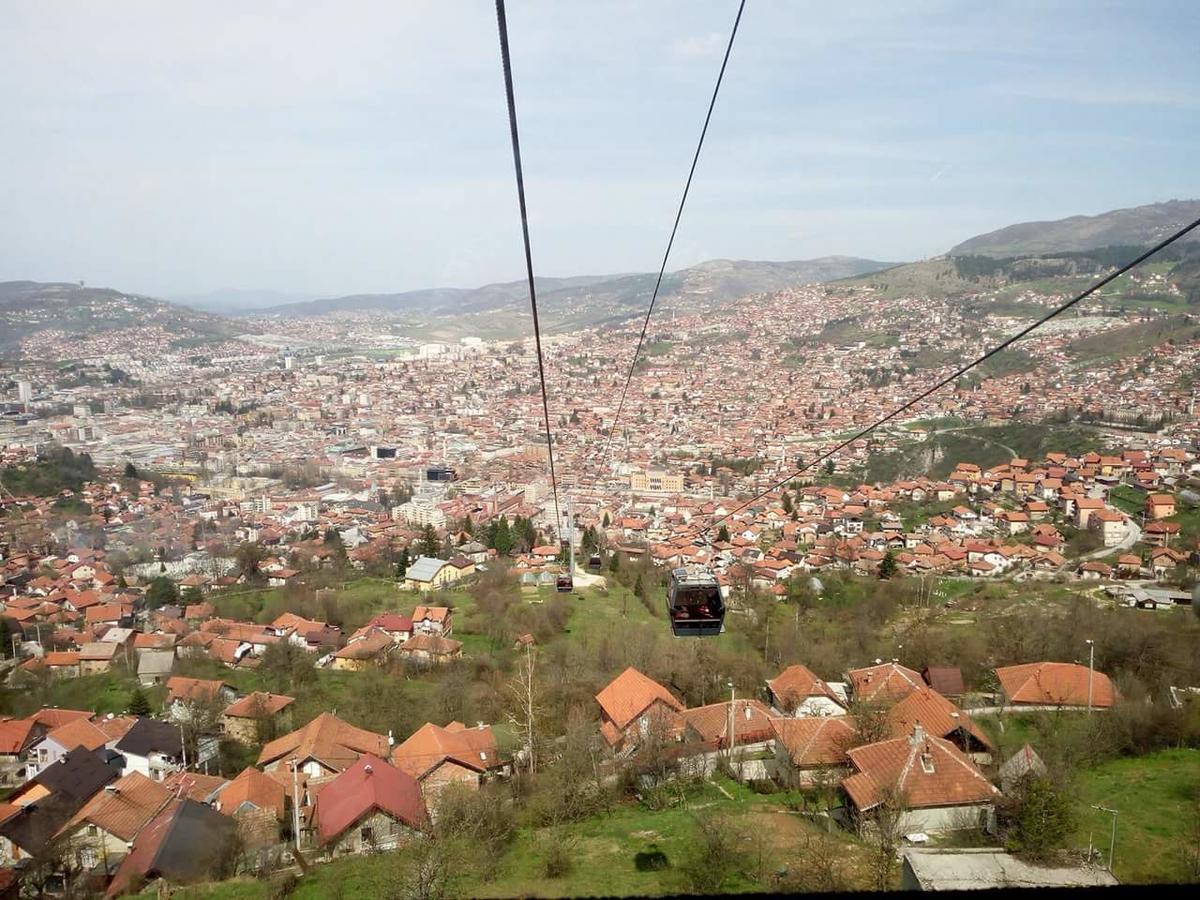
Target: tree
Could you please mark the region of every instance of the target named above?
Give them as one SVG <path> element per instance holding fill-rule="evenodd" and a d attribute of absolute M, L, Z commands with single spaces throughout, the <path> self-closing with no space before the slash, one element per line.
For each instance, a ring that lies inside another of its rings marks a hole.
<path fill-rule="evenodd" d="M 422 533 L 418 546 L 419 555 L 423 556 L 436 558 L 440 556 L 441 550 L 441 545 L 437 533 L 432 524 L 426 524 L 423 529 Z"/>
<path fill-rule="evenodd" d="M 239 545 L 234 554 L 239 576 L 246 581 L 252 581 L 260 578 L 259 566 L 265 557 L 265 552 L 260 544 L 253 542 L 244 542 Z"/>
<path fill-rule="evenodd" d="M 895 858 L 904 834 L 907 806 L 903 793 L 896 784 L 882 790 L 879 804 L 872 810 L 870 821 L 864 824 L 869 849 L 867 864 L 874 890 L 883 891 L 892 889 Z"/>
<path fill-rule="evenodd" d="M 128 711 L 131 715 L 138 716 L 149 716 L 151 712 L 151 708 L 149 700 L 146 694 L 140 687 L 136 687 L 131 694 L 128 706 Z"/>
<path fill-rule="evenodd" d="M 507 517 L 502 516 L 496 523 L 496 529 L 492 541 L 492 546 L 500 556 L 507 556 L 512 552 L 513 544 L 513 538 Z"/>
<path fill-rule="evenodd" d="M 1008 792 L 1000 808 L 1001 825 L 1005 834 L 1005 845 L 1008 850 L 1021 857 L 1036 861 L 1046 860 L 1062 847 L 1074 829 L 1072 805 L 1068 792 L 1063 785 L 1048 776 L 1030 773 L 1021 779 L 1015 787 Z"/>
<path fill-rule="evenodd" d="M 718 531 L 717 542 L 728 543 L 731 541 L 731 536 L 727 526 L 722 524 Z"/>
<path fill-rule="evenodd" d="M 880 579 L 891 579 L 897 572 L 898 567 L 893 551 L 889 549 L 880 563 L 878 573 Z"/>
<path fill-rule="evenodd" d="M 615 553 L 611 553 L 609 561 L 609 571 L 615 575 L 620 569 L 620 565 L 619 554 Z"/>
<path fill-rule="evenodd" d="M 396 567 L 396 574 L 398 578 L 403 579 L 406 575 L 408 569 L 411 563 L 408 548 L 406 547 L 402 549 Z"/>
<path fill-rule="evenodd" d="M 538 701 L 538 687 L 535 676 L 536 658 L 534 647 L 527 644 L 523 658 L 509 685 L 510 692 L 515 702 L 515 708 L 509 715 L 509 722 L 517 733 L 523 735 L 526 766 L 531 773 L 536 773 L 536 744 L 537 721 L 542 714 Z"/>
<path fill-rule="evenodd" d="M 132 462 L 126 462 L 124 469 L 124 477 L 132 479 L 139 479 L 139 474 L 137 468 Z"/>
<path fill-rule="evenodd" d="M 179 592 L 177 586 L 170 578 L 160 575 L 152 580 L 146 589 L 146 604 L 149 609 L 157 609 L 161 606 L 179 601 Z"/>

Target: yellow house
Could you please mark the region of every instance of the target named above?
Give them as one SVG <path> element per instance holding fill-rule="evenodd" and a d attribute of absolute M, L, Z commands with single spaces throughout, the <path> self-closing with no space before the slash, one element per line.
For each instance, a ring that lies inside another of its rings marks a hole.
<path fill-rule="evenodd" d="M 462 577 L 463 571 L 447 562 L 436 558 L 426 557 L 420 557 L 406 570 L 405 585 L 408 589 L 414 589 L 424 591 L 432 590 L 458 580 Z"/>

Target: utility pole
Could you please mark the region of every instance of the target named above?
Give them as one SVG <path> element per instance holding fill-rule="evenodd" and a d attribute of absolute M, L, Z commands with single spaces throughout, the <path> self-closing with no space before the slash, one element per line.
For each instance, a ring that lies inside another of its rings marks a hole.
<path fill-rule="evenodd" d="M 299 853 L 301 840 L 300 817 L 299 791 L 298 774 L 298 760 L 292 760 L 293 784 L 293 826 L 294 832 L 295 850 Z"/>
<path fill-rule="evenodd" d="M 1094 641 L 1093 639 L 1086 639 L 1085 643 L 1089 645 L 1089 670 L 1088 693 L 1087 709 L 1089 717 L 1092 713 L 1093 703 Z"/>
<path fill-rule="evenodd" d="M 728 684 L 731 693 L 730 708 L 728 719 L 728 751 L 730 768 L 732 772 L 734 748 L 736 742 L 735 729 L 735 686 L 731 680 Z"/>

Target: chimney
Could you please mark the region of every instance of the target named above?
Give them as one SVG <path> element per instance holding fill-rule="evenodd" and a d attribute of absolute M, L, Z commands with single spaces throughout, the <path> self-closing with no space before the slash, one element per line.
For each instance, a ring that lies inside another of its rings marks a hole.
<path fill-rule="evenodd" d="M 364 767 L 365 774 L 369 775 L 373 774 L 373 769 L 372 765 L 368 764 Z"/>
<path fill-rule="evenodd" d="M 916 746 L 924 742 L 926 738 L 926 732 L 918 721 L 914 726 L 912 734 L 909 741 L 911 746 Z"/>

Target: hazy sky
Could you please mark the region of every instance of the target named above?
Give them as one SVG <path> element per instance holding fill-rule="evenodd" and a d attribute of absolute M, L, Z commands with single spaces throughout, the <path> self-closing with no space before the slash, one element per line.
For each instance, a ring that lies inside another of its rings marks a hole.
<path fill-rule="evenodd" d="M 334 294 L 479 284 L 522 277 L 523 267 L 493 4 L 468 0 L 315 3 L 0 0 L 0 279 L 75 280 L 149 293 L 180 294 L 229 287 Z M 716 257 L 799 259 L 834 253 L 903 260 L 939 253 L 963 238 L 1007 224 L 1200 195 L 1196 150 L 1200 133 L 1200 3 L 807 2 L 803 0 L 749 0 L 670 267 Z M 736 0 L 509 0 L 509 20 L 536 268 L 546 276 L 656 269 L 736 7 Z"/>

